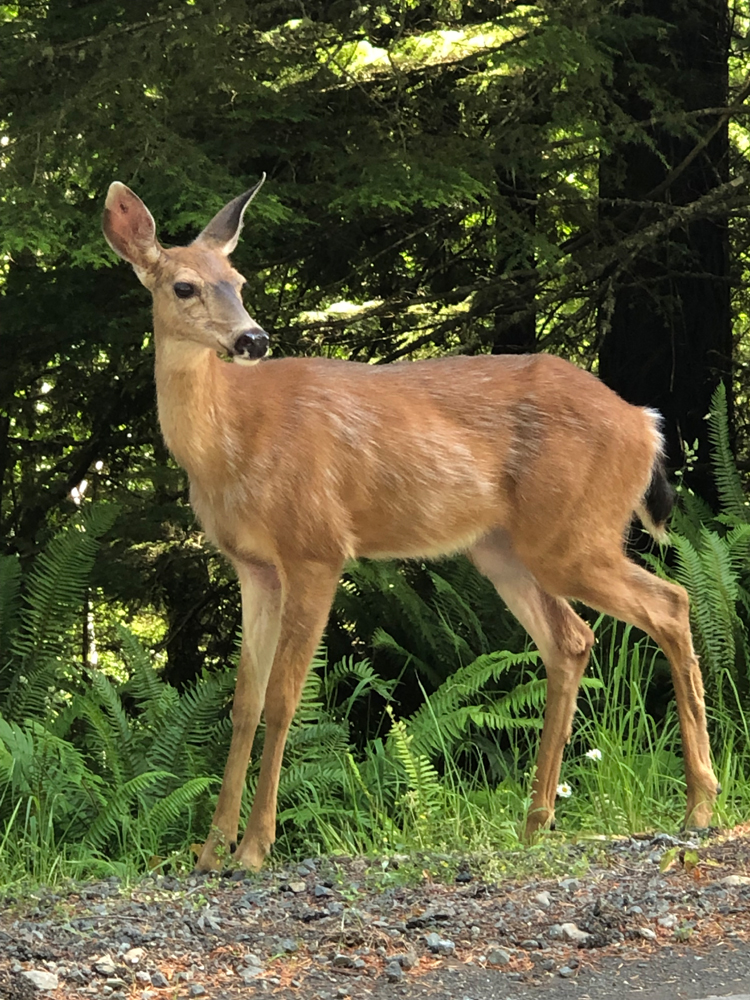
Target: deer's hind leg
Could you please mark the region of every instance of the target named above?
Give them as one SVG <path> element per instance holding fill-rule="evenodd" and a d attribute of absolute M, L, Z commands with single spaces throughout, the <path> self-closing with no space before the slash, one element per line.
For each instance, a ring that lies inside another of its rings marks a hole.
<path fill-rule="evenodd" d="M 547 673 L 547 701 L 532 793 L 532 801 L 525 828 L 525 837 L 530 840 L 538 829 L 553 824 L 556 793 L 564 748 L 570 738 L 580 682 L 587 665 L 594 637 L 590 628 L 573 610 L 566 600 L 553 596 L 543 589 L 529 570 L 516 556 L 507 535 L 502 532 L 495 532 L 476 543 L 468 554 L 476 566 L 492 582 L 509 609 L 524 627 L 537 646 Z"/>
<path fill-rule="evenodd" d="M 688 593 L 680 586 L 661 579 L 643 569 L 620 553 L 616 557 L 602 556 L 600 560 L 592 559 L 579 581 L 572 582 L 571 593 L 592 607 L 613 615 L 640 628 L 653 638 L 665 652 L 670 664 L 681 730 L 687 789 L 686 826 L 696 828 L 709 826 L 718 785 L 712 766 L 706 720 L 703 683 L 699 664 L 693 648 L 689 617 Z"/>

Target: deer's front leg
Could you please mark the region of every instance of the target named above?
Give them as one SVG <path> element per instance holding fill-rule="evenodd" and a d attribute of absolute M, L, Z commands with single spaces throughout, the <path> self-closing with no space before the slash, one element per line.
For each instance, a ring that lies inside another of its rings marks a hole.
<path fill-rule="evenodd" d="M 236 564 L 242 594 L 242 644 L 232 711 L 233 733 L 221 789 L 209 834 L 197 862 L 198 870 L 220 869 L 236 846 L 241 800 L 254 738 L 264 701 L 280 630 L 282 601 L 281 581 L 275 567 L 264 564 L 247 562 Z"/>
<path fill-rule="evenodd" d="M 299 701 L 309 665 L 322 636 L 343 564 L 332 565 L 306 561 L 283 569 L 284 591 L 281 632 L 271 673 L 266 690 L 264 707 L 266 731 L 258 785 L 245 832 L 234 859 L 237 864 L 248 869 L 259 869 L 276 838 L 276 807 L 280 771 L 287 734 Z"/>

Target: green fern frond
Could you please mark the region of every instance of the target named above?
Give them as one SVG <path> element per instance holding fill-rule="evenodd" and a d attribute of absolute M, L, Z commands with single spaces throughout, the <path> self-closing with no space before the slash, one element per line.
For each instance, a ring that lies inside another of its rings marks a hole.
<path fill-rule="evenodd" d="M 282 770 L 279 785 L 279 801 L 285 804 L 301 797 L 309 797 L 318 802 L 331 797 L 334 790 L 342 787 L 344 779 L 344 768 L 340 759 L 335 759 L 327 762 L 319 761 L 293 763 Z"/>
<path fill-rule="evenodd" d="M 68 631 L 81 612 L 100 537 L 112 526 L 117 515 L 117 506 L 100 504 L 84 510 L 48 544 L 47 548 L 38 556 L 26 582 L 19 624 L 13 636 L 12 653 L 26 676 L 50 660 L 65 661 L 69 648 Z"/>
<path fill-rule="evenodd" d="M 120 625 L 118 629 L 118 635 L 122 646 L 124 657 L 131 674 L 126 686 L 128 692 L 143 709 L 150 712 L 156 717 L 160 717 L 162 713 L 159 709 L 164 700 L 166 693 L 171 690 L 171 686 L 161 679 L 152 665 L 151 658 L 138 639 L 130 630 Z"/>
<path fill-rule="evenodd" d="M 185 770 L 186 748 L 204 745 L 206 731 L 210 729 L 216 718 L 229 704 L 234 688 L 234 671 L 230 668 L 210 674 L 205 671 L 194 685 L 182 692 L 171 716 L 165 722 L 163 727 L 147 750 L 148 766 L 154 769 L 176 771 L 179 778 L 192 777 Z"/>
<path fill-rule="evenodd" d="M 130 722 L 124 710 L 119 694 L 111 680 L 100 671 L 91 671 L 90 680 L 92 688 L 111 723 L 114 738 L 117 742 L 121 751 L 123 759 L 127 759 L 132 736 Z"/>
<path fill-rule="evenodd" d="M 117 731 L 109 715 L 105 712 L 100 703 L 88 695 L 79 695 L 74 698 L 71 713 L 74 717 L 88 722 L 86 739 L 89 750 L 100 772 L 116 787 L 121 787 L 132 773 L 131 762 L 122 752 Z"/>
<path fill-rule="evenodd" d="M 325 671 L 323 689 L 327 706 L 334 704 L 336 690 L 345 682 L 355 682 L 355 688 L 346 698 L 339 710 L 346 719 L 356 702 L 373 692 L 387 702 L 391 700 L 394 690 L 398 683 L 396 679 L 386 680 L 379 676 L 368 659 L 355 660 L 353 656 L 344 658 Z"/>
<path fill-rule="evenodd" d="M 530 651 L 518 654 L 500 651 L 481 656 L 467 666 L 460 668 L 441 685 L 408 721 L 408 728 L 420 747 L 434 746 L 435 725 L 440 726 L 442 719 L 448 717 L 472 698 L 485 694 L 485 689 L 490 682 L 497 681 L 502 675 L 519 666 L 526 667 L 536 666 L 539 659 L 538 654 Z"/>
<path fill-rule="evenodd" d="M 147 820 L 152 833 L 158 836 L 162 836 L 169 825 L 179 823 L 192 804 L 205 793 L 219 780 L 215 777 L 196 777 L 186 781 L 167 795 L 156 800 L 147 812 Z"/>
<path fill-rule="evenodd" d="M 677 553 L 676 578 L 687 590 L 691 600 L 691 616 L 696 643 L 708 679 L 717 677 L 726 669 L 735 670 L 735 636 L 739 621 L 736 609 L 739 589 L 729 547 L 723 539 L 710 529 L 703 527 L 700 532 L 700 543 L 697 548 L 686 538 L 676 536 L 674 540 Z"/>
<path fill-rule="evenodd" d="M 373 631 L 372 644 L 375 649 L 388 650 L 397 655 L 404 667 L 411 666 L 433 683 L 440 683 L 441 675 L 429 665 L 399 643 L 380 626 Z"/>
<path fill-rule="evenodd" d="M 170 772 L 157 770 L 141 773 L 117 788 L 110 788 L 107 803 L 95 818 L 86 835 L 86 841 L 95 848 L 102 849 L 111 836 L 117 837 L 132 823 L 134 805 L 146 792 L 157 784 L 174 777 Z"/>
<path fill-rule="evenodd" d="M 711 408 L 708 418 L 708 435 L 711 446 L 711 460 L 722 512 L 736 523 L 750 523 L 750 502 L 744 491 L 736 465 L 729 438 L 728 407 L 725 383 L 720 382 L 713 394 Z"/>
<path fill-rule="evenodd" d="M 13 645 L 13 638 L 20 622 L 21 594 L 21 568 L 18 556 L 0 556 L 0 692 L 7 686 L 5 678 L 9 670 Z"/>
<path fill-rule="evenodd" d="M 395 758 L 402 766 L 407 778 L 408 786 L 407 797 L 411 793 L 415 811 L 428 810 L 441 798 L 440 778 L 436 768 L 425 754 L 419 753 L 416 749 L 413 735 L 408 731 L 404 721 L 396 719 L 392 714 L 392 723 L 387 742 Z M 402 796 L 402 804 L 406 797 Z"/>
<path fill-rule="evenodd" d="M 435 603 L 442 613 L 443 620 L 455 644 L 456 654 L 459 663 L 465 663 L 475 658 L 475 651 L 487 652 L 487 642 L 480 619 L 471 603 L 467 601 L 446 577 L 434 571 L 429 571 L 429 577 L 435 588 Z M 470 633 L 469 637 L 473 642 L 473 646 L 453 629 L 453 622 L 459 622 Z"/>

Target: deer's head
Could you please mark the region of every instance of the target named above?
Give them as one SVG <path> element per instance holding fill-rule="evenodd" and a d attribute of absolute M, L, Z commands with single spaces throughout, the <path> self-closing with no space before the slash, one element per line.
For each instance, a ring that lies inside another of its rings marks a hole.
<path fill-rule="evenodd" d="M 103 230 L 108 243 L 117 254 L 132 265 L 139 279 L 153 294 L 155 324 L 173 340 L 197 343 L 239 363 L 252 364 L 261 359 L 268 351 L 268 335 L 249 315 L 242 302 L 241 290 L 245 280 L 231 265 L 229 257 L 238 242 L 245 210 L 264 182 L 264 175 L 254 187 L 228 203 L 189 246 L 165 249 L 157 240 L 154 219 L 142 200 L 124 184 L 116 181 L 110 185 L 103 215 Z"/>

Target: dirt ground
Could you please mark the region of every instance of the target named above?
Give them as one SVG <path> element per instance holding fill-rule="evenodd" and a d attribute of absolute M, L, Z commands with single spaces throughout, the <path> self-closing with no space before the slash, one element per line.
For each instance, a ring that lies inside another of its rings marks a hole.
<path fill-rule="evenodd" d="M 233 871 L 221 876 L 150 876 L 127 888 L 114 879 L 2 899 L 0 906 L 0 999 L 102 997 L 111 1000 L 156 1000 L 160 997 L 267 997 L 341 1000 L 345 998 L 479 1000 L 529 997 L 590 1000 L 638 993 L 650 1000 L 750 994 L 750 830 L 740 829 L 699 842 L 656 835 L 484 858 L 309 859 L 289 869 L 270 869 L 256 876 Z"/>

